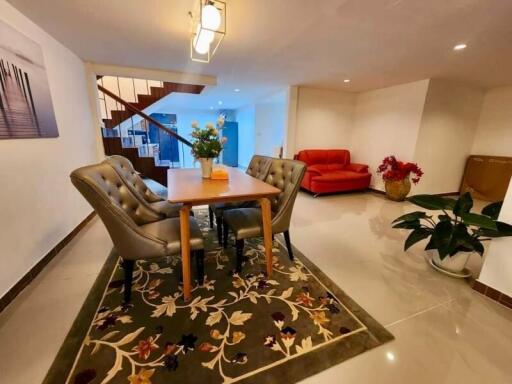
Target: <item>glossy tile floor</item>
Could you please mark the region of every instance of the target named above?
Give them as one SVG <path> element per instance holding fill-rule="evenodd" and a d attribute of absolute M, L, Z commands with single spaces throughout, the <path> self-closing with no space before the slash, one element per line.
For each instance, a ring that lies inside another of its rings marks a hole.
<path fill-rule="evenodd" d="M 397 340 L 344 362 L 308 379 L 305 383 L 487 383 L 512 383 L 512 311 L 474 292 L 465 281 L 456 280 L 440 274 L 429 268 L 420 246 L 405 254 L 402 250 L 405 233 L 391 229 L 389 223 L 401 214 L 413 208 L 406 203 L 394 203 L 377 194 L 367 193 L 339 195 L 315 198 L 301 192 L 297 201 L 292 221 L 291 236 L 295 245 L 373 316 L 393 333 Z M 94 219 L 0 316 L 0 382 L 12 384 L 35 384 L 41 382 L 108 253 L 112 245 L 105 229 L 99 219 Z M 469 261 L 469 267 L 477 274 L 481 263 L 477 256 Z"/>

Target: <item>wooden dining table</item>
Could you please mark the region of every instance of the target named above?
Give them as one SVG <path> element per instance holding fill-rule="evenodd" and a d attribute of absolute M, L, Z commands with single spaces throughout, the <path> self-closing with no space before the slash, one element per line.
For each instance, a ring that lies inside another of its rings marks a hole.
<path fill-rule="evenodd" d="M 168 202 L 182 204 L 180 211 L 181 249 L 183 276 L 183 295 L 185 302 L 191 299 L 190 248 L 190 210 L 194 206 L 227 202 L 246 201 L 258 201 L 261 207 L 266 266 L 266 274 L 270 277 L 272 273 L 272 237 L 271 206 L 270 197 L 280 194 L 281 190 L 249 175 L 239 169 L 228 167 L 229 180 L 216 180 L 202 178 L 201 169 L 168 169 Z"/>

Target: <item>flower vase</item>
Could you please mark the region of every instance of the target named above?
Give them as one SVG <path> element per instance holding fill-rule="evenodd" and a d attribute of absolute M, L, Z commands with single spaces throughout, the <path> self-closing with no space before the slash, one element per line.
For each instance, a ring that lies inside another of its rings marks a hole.
<path fill-rule="evenodd" d="M 210 178 L 211 176 L 212 170 L 213 158 L 199 158 L 200 164 L 201 164 L 202 176 L 204 178 Z"/>
<path fill-rule="evenodd" d="M 411 189 L 411 184 L 409 178 L 406 178 L 402 180 L 393 181 L 389 180 L 385 181 L 385 185 L 386 195 L 390 200 L 397 201 L 404 201 Z"/>

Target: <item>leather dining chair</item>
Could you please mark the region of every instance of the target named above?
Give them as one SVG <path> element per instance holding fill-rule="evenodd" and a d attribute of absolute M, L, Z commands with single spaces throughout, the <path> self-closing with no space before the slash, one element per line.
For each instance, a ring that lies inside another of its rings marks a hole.
<path fill-rule="evenodd" d="M 270 169 L 264 181 L 280 189 L 281 193 L 271 199 L 272 223 L 272 234 L 283 233 L 290 259 L 293 260 L 293 252 L 290 239 L 289 229 L 292 212 L 294 204 L 300 185 L 305 173 L 306 165 L 302 162 L 294 160 L 280 159 L 272 159 Z M 257 207 L 250 207 L 246 208 L 238 208 L 225 211 L 223 215 L 224 231 L 224 241 L 227 245 L 228 233 L 229 229 L 233 232 L 236 242 L 236 268 L 237 272 L 241 271 L 244 246 L 244 240 L 251 238 L 263 236 L 261 208 Z"/>
<path fill-rule="evenodd" d="M 150 209 L 166 217 L 179 217 L 180 205 L 171 203 L 157 195 L 146 185 L 134 168 L 130 160 L 122 156 L 114 155 L 106 158 L 104 161 L 114 168 L 114 169 L 134 195 L 148 204 Z"/>
<path fill-rule="evenodd" d="M 209 218 L 210 228 L 213 228 L 213 216 L 215 219 L 217 230 L 218 241 L 219 245 L 223 246 L 223 238 L 222 234 L 223 228 L 223 215 L 224 211 L 237 208 L 256 206 L 258 203 L 254 201 L 247 201 L 243 202 L 232 202 L 213 204 L 209 206 Z M 252 157 L 246 172 L 247 174 L 258 179 L 263 180 L 266 178 L 273 158 L 259 155 L 255 155 Z"/>
<path fill-rule="evenodd" d="M 151 259 L 180 254 L 180 225 L 179 218 L 165 218 L 150 209 L 137 198 L 113 168 L 107 163 L 103 163 L 82 167 L 73 171 L 70 176 L 72 183 L 92 206 L 103 222 L 113 242 L 115 248 L 123 260 L 124 278 L 124 303 L 130 302 L 133 271 L 136 260 L 145 259 Z M 196 259 L 197 273 L 197 279 L 201 285 L 204 277 L 204 243 L 201 231 L 195 220 L 191 217 L 190 224 L 190 247 L 192 254 Z"/>

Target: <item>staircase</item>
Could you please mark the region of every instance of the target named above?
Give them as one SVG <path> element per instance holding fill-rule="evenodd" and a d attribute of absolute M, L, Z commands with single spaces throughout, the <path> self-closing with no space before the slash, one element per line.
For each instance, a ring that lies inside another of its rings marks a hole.
<path fill-rule="evenodd" d="M 167 127 L 146 114 L 144 110 L 162 98 L 174 92 L 200 94 L 204 87 L 203 85 L 182 84 L 167 82 L 146 82 L 147 93 L 140 93 L 140 86 L 138 92 L 133 78 L 133 89 L 123 92 L 132 95 L 131 100 L 126 100 L 121 97 L 122 89 L 118 77 L 116 82 L 109 81 L 110 90 L 102 85 L 106 79 L 99 77 L 98 82 L 99 99 L 102 117 L 102 131 L 103 143 L 106 155 L 120 155 L 129 159 L 136 170 L 144 176 L 148 177 L 162 184 L 167 186 L 167 170 L 169 166 L 180 167 L 181 163 L 168 164 L 160 160 L 160 148 L 159 143 L 160 135 L 170 135 L 176 139 L 181 149 L 180 154 L 192 147 L 190 142 L 173 131 L 171 127 Z M 155 143 L 150 142 L 149 129 L 150 125 L 158 130 L 158 138 Z"/>
<path fill-rule="evenodd" d="M 135 102 L 129 102 L 129 104 L 138 110 L 142 111 L 162 98 L 170 94 L 175 92 L 195 94 L 200 94 L 205 86 L 199 85 L 183 84 L 168 82 L 163 82 L 161 87 L 153 86 L 149 86 L 149 94 L 144 94 L 136 93 Z M 102 119 L 106 128 L 113 128 L 136 114 L 133 110 L 123 108 L 119 110 L 111 110 L 111 117 Z"/>

